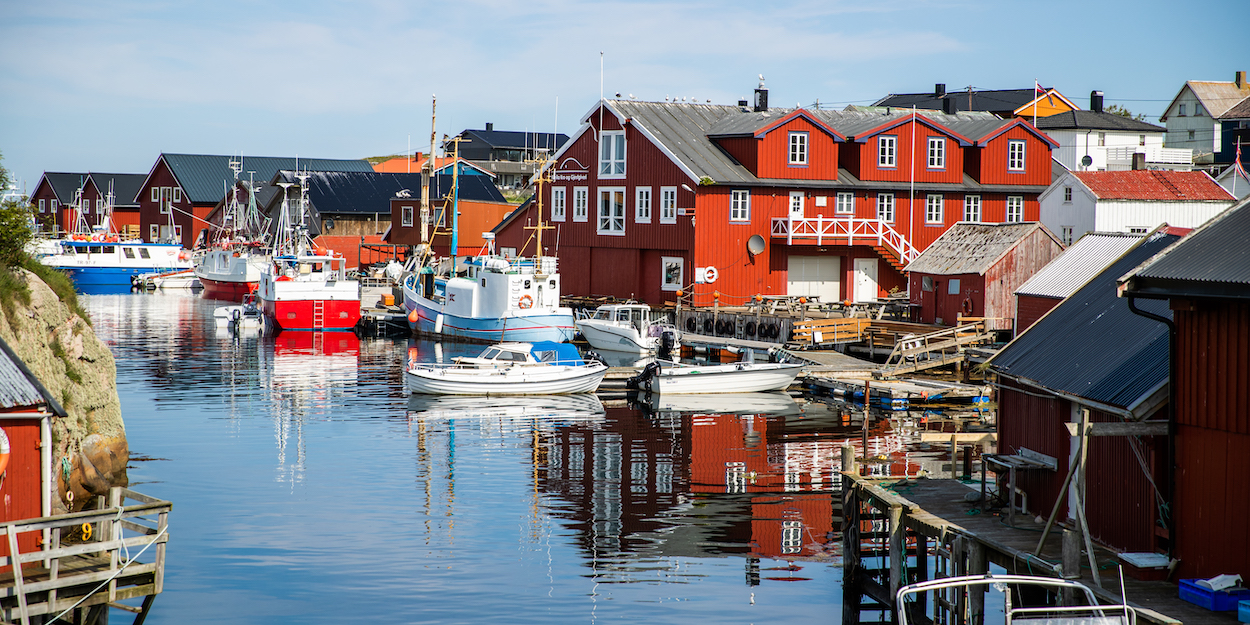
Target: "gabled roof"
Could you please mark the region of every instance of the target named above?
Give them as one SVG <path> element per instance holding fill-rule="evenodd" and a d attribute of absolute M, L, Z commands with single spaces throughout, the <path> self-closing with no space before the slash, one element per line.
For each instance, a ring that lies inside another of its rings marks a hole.
<path fill-rule="evenodd" d="M 235 181 L 234 172 L 228 167 L 231 160 L 242 160 L 240 179 L 247 180 L 252 171 L 257 182 L 269 181 L 279 170 L 373 172 L 372 166 L 365 160 L 315 159 L 295 157 L 266 157 L 244 156 L 240 157 L 192 154 L 171 154 L 163 153 L 160 157 L 167 165 L 190 201 L 197 204 L 214 204 L 219 202 L 225 194 L 226 185 L 233 185 Z M 277 188 L 258 184 L 257 195 L 258 203 L 265 204 L 278 192 Z"/>
<path fill-rule="evenodd" d="M 846 129 L 848 138 L 852 139 L 857 143 L 862 143 L 874 136 L 910 122 L 914 119 L 916 123 L 921 124 L 938 131 L 958 141 L 961 146 L 970 146 L 973 141 L 948 127 L 936 122 L 932 118 L 942 118 L 951 117 L 951 121 L 957 124 L 961 122 L 957 116 L 947 116 L 943 114 L 931 112 L 922 115 L 917 111 L 909 111 L 900 115 L 891 114 L 879 119 L 859 118 L 846 119 L 844 114 L 840 115 L 834 123 Z"/>
<path fill-rule="evenodd" d="M 308 173 L 309 201 L 319 214 L 371 214 L 390 211 L 390 200 L 406 189 L 414 202 L 421 197 L 421 174 L 406 174 L 371 172 L 332 172 L 319 171 Z M 506 203 L 506 199 L 488 178 L 483 176 L 463 176 L 458 179 L 460 200 Z M 450 191 L 452 175 L 448 173 L 432 177 L 430 196 L 432 200 L 437 200 Z M 277 173 L 271 182 L 298 182 L 294 172 L 285 170 Z"/>
<path fill-rule="evenodd" d="M 1015 223 L 985 223 L 959 222 L 947 230 L 906 267 L 905 271 L 941 275 L 970 274 L 983 274 L 1029 235 L 1039 229 L 1061 246 L 1058 240 L 1043 226 L 1038 222 Z"/>
<path fill-rule="evenodd" d="M 1057 98 L 1068 106 L 1073 110 L 1080 110 L 1080 107 L 1065 97 L 1055 89 L 1045 89 L 1045 94 L 1041 95 L 1037 95 L 1031 100 L 1013 111 L 1013 115 L 1023 115 L 1028 110 L 1036 104 L 1039 108 L 1041 100 L 1047 100 L 1053 107 L 1053 100 Z"/>
<path fill-rule="evenodd" d="M 1183 240 L 1147 261 L 1123 277 L 1126 293 L 1150 297 L 1208 297 L 1242 299 L 1250 299 L 1250 245 L 1245 241 L 1250 230 L 1250 199 L 1249 197 L 1192 232 Z"/>
<path fill-rule="evenodd" d="M 1015 291 L 1015 295 L 1021 295 L 1062 299 L 1069 296 L 1140 241 L 1144 235 L 1138 234 L 1089 232 L 1026 281 Z"/>
<path fill-rule="evenodd" d="M 934 93 L 890 94 L 875 102 L 873 106 L 888 106 L 892 107 L 943 110 L 943 102 L 948 99 L 953 101 L 957 111 L 986 111 L 1010 113 L 1033 102 L 1038 97 L 1034 87 L 1024 89 L 990 90 L 959 91 L 948 92 L 939 97 Z M 1052 88 L 1047 90 L 1048 94 L 1062 96 Z"/>
<path fill-rule="evenodd" d="M 4 340 L 0 337 L 0 415 L 7 411 L 44 407 L 53 414 L 63 417 L 67 414 L 64 409 Z"/>
<path fill-rule="evenodd" d="M 807 120 L 823 130 L 838 141 L 845 141 L 846 137 L 829 125 L 826 120 L 814 113 L 801 108 L 792 110 L 788 113 L 777 115 L 775 109 L 765 112 L 753 112 L 728 116 L 713 124 L 707 131 L 707 136 L 714 138 L 722 137 L 747 136 L 762 138 L 768 133 L 800 117 Z"/>
<path fill-rule="evenodd" d="M 373 170 L 382 173 L 420 173 L 427 159 L 423 156 L 419 158 L 399 157 L 373 164 Z M 451 166 L 454 157 L 444 156 L 434 158 L 435 173 L 440 172 Z M 463 167 L 471 168 L 493 178 L 498 177 L 495 173 L 487 170 L 464 158 L 460 158 L 459 161 Z"/>
<path fill-rule="evenodd" d="M 77 193 L 85 183 L 88 173 L 55 172 L 44 172 L 43 179 L 47 181 L 54 194 L 61 204 L 71 204 L 75 199 Z"/>
<path fill-rule="evenodd" d="M 1247 97 L 1220 116 L 1220 120 L 1241 120 L 1250 119 L 1250 97 Z"/>
<path fill-rule="evenodd" d="M 1180 238 L 1157 230 L 1140 241 L 991 358 L 988 364 L 998 373 L 1052 391 L 1128 410 L 1140 406 L 1168 381 L 1168 330 L 1165 324 L 1133 313 L 1125 299 L 1117 297 L 1115 279 Z M 1172 312 L 1160 302 L 1141 302 L 1138 307 L 1169 318 Z"/>
<path fill-rule="evenodd" d="M 569 139 L 567 135 L 560 133 L 546 133 L 515 131 L 505 131 L 478 129 L 466 129 L 458 135 L 493 148 L 518 149 L 546 149 L 553 153 L 563 146 Z M 445 141 L 444 146 L 450 145 Z"/>
<path fill-rule="evenodd" d="M 1186 89 L 1190 90 L 1207 111 L 1212 118 L 1219 118 L 1232 108 L 1250 96 L 1250 83 L 1245 82 L 1239 87 L 1234 81 L 1198 81 L 1192 80 L 1186 82 L 1166 108 L 1164 114 L 1160 117 L 1160 121 L 1166 121 L 1168 117 L 1167 112 L 1171 110 Z"/>
<path fill-rule="evenodd" d="M 1037 119 L 1036 127 L 1041 130 L 1087 130 L 1085 129 L 1120 131 L 1142 133 L 1166 133 L 1166 128 L 1119 115 L 1089 111 L 1074 110 Z"/>
<path fill-rule="evenodd" d="M 133 207 L 138 205 L 136 198 L 147 176 L 143 174 L 119 174 L 92 172 L 88 176 L 102 196 L 108 194 L 112 182 L 113 202 L 113 207 Z"/>
<path fill-rule="evenodd" d="M 1231 194 L 1217 183 L 1206 172 L 1196 171 L 1133 170 L 1129 171 L 1100 171 L 1070 172 L 1100 200 L 1167 201 L 1233 201 Z"/>
<path fill-rule="evenodd" d="M 1026 121 L 1020 118 L 1014 118 L 998 128 L 986 133 L 977 139 L 977 145 L 984 146 L 1000 135 L 1017 126 L 1025 128 L 1025 130 L 1047 143 L 1051 145 L 1052 149 L 1056 149 L 1060 147 L 1058 142 L 1036 128 Z"/>

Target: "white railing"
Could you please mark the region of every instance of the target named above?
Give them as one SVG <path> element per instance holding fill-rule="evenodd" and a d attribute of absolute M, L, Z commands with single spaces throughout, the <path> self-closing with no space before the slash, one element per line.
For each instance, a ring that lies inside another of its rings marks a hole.
<path fill-rule="evenodd" d="M 901 262 L 905 265 L 915 259 L 919 254 L 915 247 L 905 237 L 886 222 L 872 219 L 838 218 L 827 218 L 820 216 L 814 218 L 793 219 L 789 218 L 776 218 L 772 219 L 771 234 L 773 238 L 785 238 L 788 245 L 792 244 L 797 240 L 801 242 L 811 241 L 817 245 L 832 244 L 872 244 L 888 248 L 897 254 Z"/>
<path fill-rule="evenodd" d="M 1188 166 L 1193 164 L 1193 150 L 1189 149 L 1134 146 L 1124 146 L 1122 147 L 1110 147 L 1106 149 L 1108 165 L 1114 164 L 1126 164 L 1131 165 L 1135 153 L 1144 153 L 1146 164 L 1163 165 L 1181 165 Z"/>

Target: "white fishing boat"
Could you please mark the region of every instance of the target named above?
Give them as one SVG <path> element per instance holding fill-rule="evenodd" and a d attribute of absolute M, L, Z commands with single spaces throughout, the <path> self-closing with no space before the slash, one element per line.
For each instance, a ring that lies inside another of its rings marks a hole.
<path fill-rule="evenodd" d="M 988 573 L 980 575 L 954 576 L 910 584 L 899 589 L 896 596 L 897 622 L 901 625 L 912 623 L 945 622 L 940 619 L 930 618 L 927 613 L 938 609 L 947 610 L 957 601 L 953 596 L 965 593 L 985 593 L 988 587 L 1001 594 L 1004 625 L 1015 623 L 1034 625 L 1135 625 L 1138 614 L 1123 595 L 1123 580 L 1121 576 L 1121 604 L 1100 604 L 1090 588 L 1077 581 L 1047 577 Z M 1065 590 L 1074 596 L 1069 605 L 1019 605 L 1021 587 L 1044 589 L 1051 595 L 1057 595 Z M 943 597 L 944 601 L 907 602 L 914 595 L 925 596 L 931 592 L 933 597 Z M 963 606 L 968 597 L 958 597 L 958 604 Z M 992 622 L 983 616 L 985 622 Z"/>
<path fill-rule="evenodd" d="M 744 393 L 783 390 L 789 387 L 804 367 L 800 364 L 778 363 L 759 363 L 748 360 L 741 362 L 722 364 L 687 364 L 658 360 L 646 366 L 640 374 L 629 380 L 630 387 L 652 393 L 672 394 Z"/>
<path fill-rule="evenodd" d="M 679 347 L 679 330 L 667 321 L 663 314 L 653 312 L 650 306 L 644 303 L 627 302 L 600 305 L 591 316 L 577 321 L 576 326 L 588 343 L 596 350 L 607 350 L 634 353 L 653 353 L 661 349 L 673 350 Z"/>
<path fill-rule="evenodd" d="M 609 368 L 599 361 L 585 362 L 572 344 L 549 342 L 521 343 L 508 342 L 490 346 L 477 357 L 459 357 L 451 364 L 418 363 L 410 364 L 406 376 L 409 392 L 445 395 L 533 395 L 579 393 L 593 393 L 602 381 Z"/>
<path fill-rule="evenodd" d="M 242 161 L 231 160 L 230 167 L 234 171 L 236 184 L 227 190 L 229 201 L 222 211 L 220 224 L 214 224 L 208 247 L 197 259 L 195 272 L 203 286 L 205 298 L 238 301 L 258 288 L 261 271 L 271 262 L 268 246 L 263 239 L 263 218 L 256 204 L 256 187 L 249 181 L 241 182 L 249 198 L 246 206 L 238 200 L 239 175 L 243 166 Z"/>
<path fill-rule="evenodd" d="M 593 421 L 602 420 L 605 414 L 604 406 L 596 395 L 589 393 L 574 394 L 494 397 L 466 396 L 445 396 L 422 394 L 411 394 L 407 406 L 408 418 L 430 421 L 483 420 L 519 424 L 535 421 L 550 424 Z"/>

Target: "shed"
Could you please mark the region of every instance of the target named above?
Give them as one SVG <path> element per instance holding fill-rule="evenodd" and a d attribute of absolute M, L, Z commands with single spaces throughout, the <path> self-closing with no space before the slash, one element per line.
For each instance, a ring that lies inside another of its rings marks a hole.
<path fill-rule="evenodd" d="M 990 328 L 1011 330 L 1015 312 L 1014 291 L 1029 278 L 1062 252 L 1064 247 L 1053 234 L 1039 223 L 983 223 L 959 222 L 944 233 L 908 265 L 910 302 L 913 319 L 921 323 L 954 324 L 961 315 L 992 318 Z"/>
<path fill-rule="evenodd" d="M 1144 235 L 1120 233 L 1091 233 L 1082 236 L 1079 240 L 1026 281 L 1016 291 L 1016 334 L 1023 332 L 1044 315 L 1139 242 Z"/>
<path fill-rule="evenodd" d="M 1246 244 L 1246 233 L 1250 231 L 1250 200 L 1244 200 L 1123 277 L 1119 286 L 1125 300 L 1152 299 L 1167 300 L 1174 326 L 1174 355 L 1170 377 L 1174 395 L 1175 495 L 1173 499 L 1175 547 L 1174 557 L 1179 558 L 1179 578 L 1208 577 L 1229 572 L 1250 576 L 1250 468 L 1250 411 L 1246 410 L 1250 402 L 1250 248 Z M 1136 304 L 1140 309 L 1160 302 L 1141 301 Z M 1160 332 L 1165 332 L 1163 323 L 1153 322 Z"/>

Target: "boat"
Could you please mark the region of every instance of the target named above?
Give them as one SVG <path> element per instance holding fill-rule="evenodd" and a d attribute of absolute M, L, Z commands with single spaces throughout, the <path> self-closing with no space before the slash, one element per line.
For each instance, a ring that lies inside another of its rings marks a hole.
<path fill-rule="evenodd" d="M 145 290 L 166 289 L 202 289 L 202 284 L 192 268 L 165 272 L 157 272 L 141 274 L 133 277 L 132 282 L 135 287 Z"/>
<path fill-rule="evenodd" d="M 235 332 L 248 331 L 256 331 L 263 332 L 267 324 L 263 311 L 258 304 L 255 294 L 247 294 L 242 304 L 217 307 L 214 311 L 215 324 L 219 327 L 226 327 Z"/>
<path fill-rule="evenodd" d="M 1035 625 L 1134 625 L 1137 621 L 1137 613 L 1122 594 L 1119 604 L 1100 604 L 1091 589 L 1078 581 L 1050 577 L 985 573 L 987 574 L 945 577 L 911 584 L 900 588 L 896 595 L 897 622 L 901 625 L 924 622 L 943 622 L 939 619 L 930 619 L 925 612 L 939 609 L 939 604 L 945 603 L 944 609 L 949 609 L 950 603 L 935 601 L 929 603 L 924 601 L 925 593 L 933 593 L 934 597 L 951 597 L 950 593 L 961 594 L 965 591 L 986 592 L 978 586 L 991 587 L 1000 593 L 1005 625 L 1016 623 Z M 1024 606 L 1017 605 L 1020 586 L 1046 590 L 1050 593 L 1070 592 L 1074 597 L 1067 605 L 1046 605 Z M 921 601 L 910 603 L 906 599 L 914 595 L 920 595 Z M 1121 593 L 1125 586 L 1121 577 Z"/>
<path fill-rule="evenodd" d="M 344 257 L 313 245 L 308 233 L 307 175 L 300 175 L 300 197 L 295 208 L 289 206 L 286 192 L 293 183 L 281 182 L 284 196 L 273 247 L 273 256 L 260 272 L 257 294 L 263 312 L 276 330 L 337 331 L 352 331 L 359 321 L 361 312 L 359 282 L 348 276 Z"/>
<path fill-rule="evenodd" d="M 593 349 L 643 354 L 678 348 L 679 332 L 676 327 L 653 314 L 650 306 L 644 303 L 628 302 L 600 305 L 590 317 L 576 321 L 576 327 Z"/>
<path fill-rule="evenodd" d="M 722 364 L 688 364 L 659 360 L 650 363 L 637 375 L 628 381 L 628 387 L 653 393 L 670 394 L 742 393 L 783 390 L 789 387 L 804 367 L 800 364 L 778 363 L 758 363 L 749 358 L 741 362 Z"/>
<path fill-rule="evenodd" d="M 263 236 L 263 219 L 257 207 L 255 186 L 249 182 L 242 182 L 248 196 L 247 206 L 238 201 L 239 174 L 243 168 L 242 161 L 231 160 L 230 165 L 235 174 L 235 185 L 226 191 L 230 199 L 222 212 L 221 224 L 217 225 L 206 250 L 198 258 L 194 271 L 204 288 L 203 296 L 207 298 L 241 302 L 244 297 L 258 288 L 261 272 L 271 261 Z"/>
<path fill-rule="evenodd" d="M 572 343 L 538 342 L 504 342 L 487 347 L 479 356 L 456 358 L 452 364 L 414 363 L 408 367 L 406 378 L 411 393 L 447 395 L 531 395 L 585 393 L 595 393 L 609 368 L 600 361 L 584 361 Z"/>

